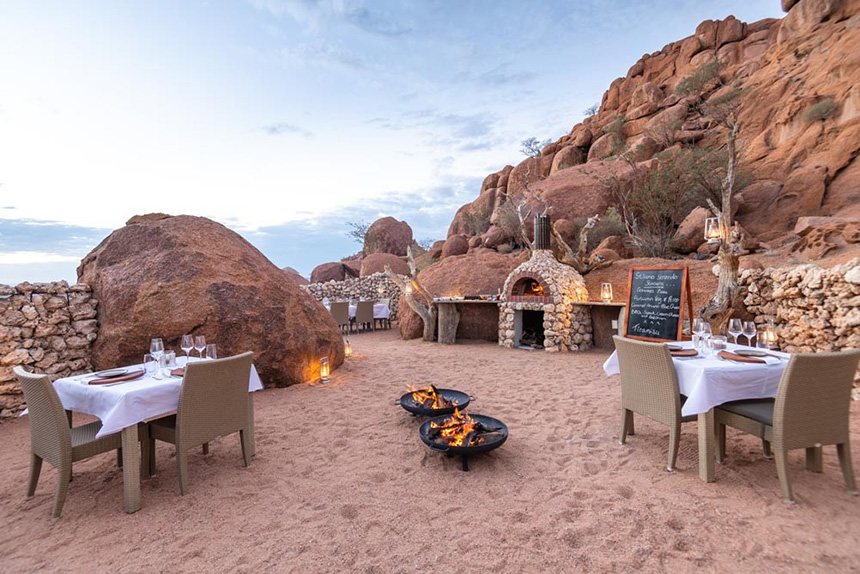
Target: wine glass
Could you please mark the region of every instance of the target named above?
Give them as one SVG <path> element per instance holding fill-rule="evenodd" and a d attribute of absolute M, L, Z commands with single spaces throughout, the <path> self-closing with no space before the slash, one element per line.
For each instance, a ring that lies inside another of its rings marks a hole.
<path fill-rule="evenodd" d="M 161 359 L 164 354 L 164 347 L 163 342 L 161 338 L 152 338 L 150 345 L 150 353 L 157 363 L 155 378 L 161 379 L 160 369 L 161 365 Z"/>
<path fill-rule="evenodd" d="M 748 341 L 748 346 L 752 346 L 752 337 L 756 335 L 756 326 L 754 321 L 745 321 L 743 324 L 743 335 L 747 337 Z"/>
<path fill-rule="evenodd" d="M 194 349 L 198 351 L 199 356 L 202 360 L 203 356 L 203 352 L 206 347 L 206 341 L 205 336 L 201 335 L 193 337 L 193 343 Z"/>
<path fill-rule="evenodd" d="M 217 359 L 217 355 L 216 346 L 213 342 L 206 345 L 206 359 Z"/>
<path fill-rule="evenodd" d="M 188 361 L 190 350 L 194 348 L 192 335 L 188 334 L 189 335 L 183 335 L 181 339 L 180 348 L 185 352 L 186 356 L 186 365 Z"/>
<path fill-rule="evenodd" d="M 711 326 L 708 322 L 703 320 L 700 327 L 700 331 L 699 338 L 702 349 L 706 354 L 709 348 L 709 340 L 712 335 L 712 331 Z"/>
<path fill-rule="evenodd" d="M 701 345 L 702 326 L 704 322 L 701 317 L 696 317 L 693 321 L 691 331 L 693 335 L 692 339 L 693 339 L 694 348 L 699 349 Z"/>
<path fill-rule="evenodd" d="M 737 339 L 739 335 L 743 332 L 742 323 L 740 319 L 736 318 L 732 318 L 729 322 L 728 329 L 728 333 L 732 335 L 734 344 L 737 344 Z"/>

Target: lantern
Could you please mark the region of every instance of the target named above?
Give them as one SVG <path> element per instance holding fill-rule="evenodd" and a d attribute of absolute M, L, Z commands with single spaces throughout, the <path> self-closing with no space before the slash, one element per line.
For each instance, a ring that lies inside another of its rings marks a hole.
<path fill-rule="evenodd" d="M 330 380 L 330 369 L 329 358 L 326 356 L 320 358 L 320 383 L 328 383 Z"/>
<path fill-rule="evenodd" d="M 705 219 L 705 226 L 704 237 L 708 243 L 716 243 L 720 242 L 722 235 L 720 223 L 719 219 L 715 217 Z"/>
<path fill-rule="evenodd" d="M 411 283 L 410 283 L 408 284 L 407 284 L 404 290 L 404 291 L 406 294 L 410 294 L 413 292 L 413 288 Z"/>
<path fill-rule="evenodd" d="M 348 359 L 352 357 L 353 353 L 351 346 L 348 340 L 345 340 L 344 345 L 344 354 L 346 359 Z"/>
<path fill-rule="evenodd" d="M 378 295 L 379 293 L 380 299 L 384 294 L 385 290 L 384 286 L 380 285 L 377 289 Z"/>
<path fill-rule="evenodd" d="M 766 341 L 768 349 L 775 349 L 777 346 L 777 335 L 776 330 L 774 326 L 769 324 L 764 332 L 765 341 Z"/>
<path fill-rule="evenodd" d="M 605 282 L 601 284 L 601 298 L 604 303 L 608 303 L 612 302 L 613 298 L 612 286 L 611 283 Z"/>

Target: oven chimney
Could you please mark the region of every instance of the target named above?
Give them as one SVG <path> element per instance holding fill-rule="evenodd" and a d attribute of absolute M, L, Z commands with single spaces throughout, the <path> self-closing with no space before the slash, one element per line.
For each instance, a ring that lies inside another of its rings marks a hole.
<path fill-rule="evenodd" d="M 534 250 L 550 250 L 550 219 L 549 215 L 537 215 L 534 220 Z"/>

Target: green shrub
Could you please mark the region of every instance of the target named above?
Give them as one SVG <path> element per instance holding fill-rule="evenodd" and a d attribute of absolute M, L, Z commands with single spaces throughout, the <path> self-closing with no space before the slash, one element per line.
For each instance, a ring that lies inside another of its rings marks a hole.
<path fill-rule="evenodd" d="M 815 104 L 808 109 L 804 115 L 803 119 L 807 122 L 822 121 L 834 117 L 837 112 L 837 106 L 835 100 L 832 98 L 827 98 Z"/>

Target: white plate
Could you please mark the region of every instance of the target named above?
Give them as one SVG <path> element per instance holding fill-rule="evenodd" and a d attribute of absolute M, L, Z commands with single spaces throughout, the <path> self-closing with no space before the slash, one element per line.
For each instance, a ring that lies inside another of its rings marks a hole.
<path fill-rule="evenodd" d="M 683 347 L 679 345 L 667 344 L 667 348 L 671 351 L 679 351 L 684 350 L 684 347 Z"/>
<path fill-rule="evenodd" d="M 746 357 L 765 357 L 770 355 L 766 352 L 755 350 L 745 350 L 741 349 L 743 350 L 738 350 L 734 351 L 735 354 Z"/>
<path fill-rule="evenodd" d="M 98 377 L 103 378 L 108 378 L 117 376 L 125 374 L 128 370 L 124 368 L 117 368 L 115 369 L 110 369 L 102 371 L 95 373 Z"/>

